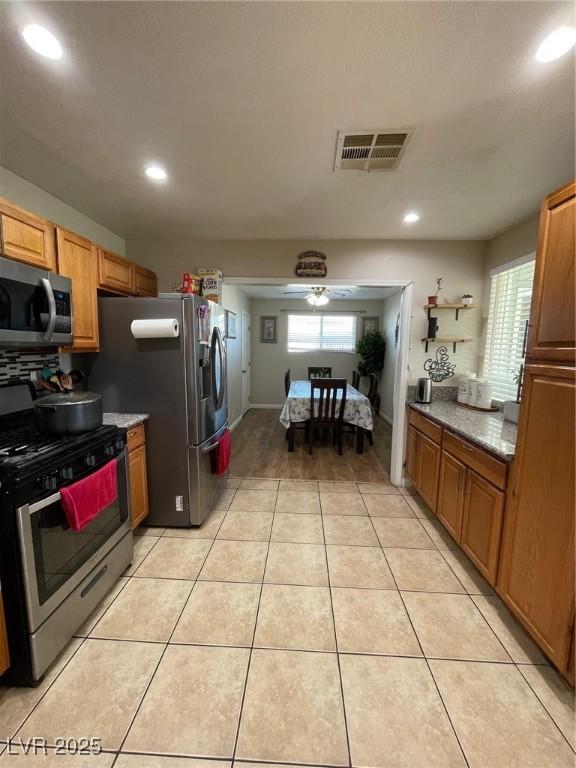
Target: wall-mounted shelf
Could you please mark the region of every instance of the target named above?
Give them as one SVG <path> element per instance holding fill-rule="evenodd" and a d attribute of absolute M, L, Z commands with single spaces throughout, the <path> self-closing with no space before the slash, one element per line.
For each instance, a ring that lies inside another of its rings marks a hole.
<path fill-rule="evenodd" d="M 452 304 L 429 304 L 422 306 L 427 312 L 427 316 L 430 320 L 430 313 L 432 309 L 441 310 L 451 310 L 455 311 L 455 317 L 457 321 L 459 318 L 459 314 L 460 310 L 476 309 L 479 306 L 475 304 L 466 305 L 461 303 L 456 303 Z"/>
<path fill-rule="evenodd" d="M 470 337 L 442 337 L 438 336 L 433 338 L 423 338 L 422 340 L 425 344 L 425 351 L 428 352 L 428 347 L 429 343 L 433 342 L 438 343 L 451 343 L 453 346 L 453 351 L 455 354 L 457 344 L 469 342 L 474 341 L 474 339 Z"/>

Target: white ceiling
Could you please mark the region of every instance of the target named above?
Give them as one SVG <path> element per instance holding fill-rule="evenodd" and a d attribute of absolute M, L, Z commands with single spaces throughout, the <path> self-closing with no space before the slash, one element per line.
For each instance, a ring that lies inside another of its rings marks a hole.
<path fill-rule="evenodd" d="M 573 22 L 571 2 L 468 2 L 96 2 L 4 3 L 0 4 L 2 93 L 1 163 L 127 238 L 172 237 L 230 238 L 488 238 L 535 212 L 543 195 L 568 180 L 574 173 L 574 56 L 543 65 L 533 60 L 537 44 L 553 27 Z M 337 130 L 397 129 L 407 126 L 418 129 L 397 173 L 333 172 Z M 41 59 L 24 46 L 18 30 L 31 21 L 48 25 L 61 41 L 66 55 L 58 62 Z M 161 161 L 170 173 L 169 183 L 155 186 L 141 175 L 147 161 Z M 410 228 L 400 220 L 407 209 L 417 209 L 423 218 Z"/>
<path fill-rule="evenodd" d="M 237 286 L 250 298 L 263 299 L 296 300 L 303 300 L 313 284 L 305 284 L 299 283 L 284 285 L 246 285 L 242 284 Z M 328 287 L 330 300 L 372 300 L 383 299 L 401 290 L 397 287 L 375 287 L 328 285 L 322 282 L 322 287 Z M 298 291 L 297 295 L 291 295 Z M 338 292 L 345 295 L 337 295 Z"/>

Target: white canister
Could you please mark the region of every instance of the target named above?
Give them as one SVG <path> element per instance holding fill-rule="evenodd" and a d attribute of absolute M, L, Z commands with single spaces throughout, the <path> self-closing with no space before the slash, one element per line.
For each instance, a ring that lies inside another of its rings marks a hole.
<path fill-rule="evenodd" d="M 470 385 L 471 380 L 475 378 L 476 374 L 474 373 L 466 372 L 459 377 L 457 400 L 461 403 L 467 404 L 469 399 Z"/>
<path fill-rule="evenodd" d="M 468 399 L 468 404 L 475 407 L 477 404 L 478 392 L 478 388 L 479 380 L 475 378 L 470 380 Z"/>
<path fill-rule="evenodd" d="M 488 409 L 492 407 L 492 385 L 487 379 L 480 379 L 477 384 L 477 394 L 476 407 Z"/>

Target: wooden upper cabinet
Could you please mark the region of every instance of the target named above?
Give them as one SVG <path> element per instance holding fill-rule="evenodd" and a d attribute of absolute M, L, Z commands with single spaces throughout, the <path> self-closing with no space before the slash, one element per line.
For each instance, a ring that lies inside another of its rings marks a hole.
<path fill-rule="evenodd" d="M 495 585 L 498 567 L 505 494 L 492 485 L 471 469 L 467 469 L 464 496 L 464 504 L 460 543 L 462 548 L 468 555 L 489 583 Z"/>
<path fill-rule="evenodd" d="M 463 513 L 466 472 L 466 466 L 443 450 L 441 459 L 437 509 L 435 513 L 456 541 L 460 542 Z"/>
<path fill-rule="evenodd" d="M 422 434 L 418 434 L 418 440 L 417 469 L 416 473 L 418 478 L 417 489 L 424 500 L 434 513 L 436 511 L 440 458 L 441 451 L 440 446 Z"/>
<path fill-rule="evenodd" d="M 575 243 L 576 195 L 576 181 L 548 196 L 542 204 L 536 266 L 527 347 L 527 358 L 548 361 L 575 362 L 575 300 L 574 289 L 576 277 L 575 273 L 576 247 Z"/>
<path fill-rule="evenodd" d="M 498 591 L 559 669 L 569 676 L 574 620 L 575 581 L 574 568 L 575 505 L 574 468 L 576 459 L 574 429 L 575 419 L 576 369 L 566 366 L 530 365 L 525 367 L 522 403 L 518 433 L 518 449 L 511 476 L 504 526 L 498 585 Z"/>
<path fill-rule="evenodd" d="M 52 271 L 56 271 L 56 263 L 54 241 L 54 228 L 51 223 L 10 203 L 0 197 L 0 215 L 2 234 L 2 255 L 37 267 Z"/>
<path fill-rule="evenodd" d="M 134 265 L 126 259 L 118 255 L 98 247 L 98 287 L 103 289 L 126 294 L 133 294 Z"/>
<path fill-rule="evenodd" d="M 157 277 L 154 272 L 146 268 L 136 264 L 134 264 L 134 281 L 133 285 L 135 296 L 149 296 L 153 297 L 157 296 Z"/>
<path fill-rule="evenodd" d="M 62 228 L 57 228 L 58 273 L 72 279 L 73 344 L 70 351 L 97 351 L 99 347 L 98 313 L 97 302 L 98 268 L 98 256 L 96 246 L 88 240 Z"/>

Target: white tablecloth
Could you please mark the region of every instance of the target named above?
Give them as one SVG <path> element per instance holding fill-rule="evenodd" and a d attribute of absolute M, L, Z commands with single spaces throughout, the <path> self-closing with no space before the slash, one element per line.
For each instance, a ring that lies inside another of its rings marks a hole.
<path fill-rule="evenodd" d="M 310 402 L 311 392 L 310 381 L 293 381 L 280 417 L 281 422 L 285 428 L 289 428 L 291 423 L 306 421 L 310 419 Z M 344 416 L 344 421 L 370 431 L 373 429 L 373 419 L 371 407 L 368 398 L 348 384 Z"/>

